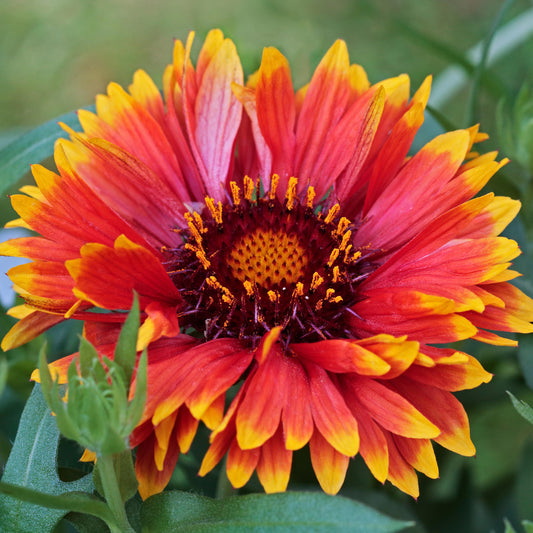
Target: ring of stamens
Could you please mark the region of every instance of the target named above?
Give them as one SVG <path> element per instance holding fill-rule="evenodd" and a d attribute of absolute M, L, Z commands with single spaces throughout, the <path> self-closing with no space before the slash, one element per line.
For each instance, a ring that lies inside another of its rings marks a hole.
<path fill-rule="evenodd" d="M 290 178 L 284 200 L 280 200 L 276 194 L 279 178 L 274 174 L 268 194 L 259 196 L 259 186 L 246 176 L 242 189 L 234 182 L 229 183 L 232 201 L 224 204 L 207 197 L 203 213 L 186 213 L 188 229 L 183 231 L 184 243 L 180 248 L 165 249 L 167 270 L 181 293 L 186 304 L 179 316 L 183 326 L 203 333 L 207 340 L 221 335 L 240 338 L 253 344 L 267 331 L 276 326 L 282 326 L 282 339 L 286 342 L 307 342 L 334 337 L 349 337 L 351 333 L 343 328 L 342 314 L 357 300 L 357 286 L 374 268 L 368 250 L 354 250 L 351 241 L 354 226 L 347 218 L 339 216 L 340 207 L 337 203 L 327 209 L 314 205 L 315 190 L 310 186 L 303 197 L 297 195 L 297 178 Z"/>

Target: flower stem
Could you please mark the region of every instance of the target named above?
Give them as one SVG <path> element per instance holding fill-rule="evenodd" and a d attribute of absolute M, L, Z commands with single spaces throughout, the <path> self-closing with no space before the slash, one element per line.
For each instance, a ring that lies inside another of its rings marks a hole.
<path fill-rule="evenodd" d="M 113 455 L 102 455 L 98 457 L 99 471 L 105 499 L 119 526 L 118 532 L 123 533 L 136 533 L 128 521 L 121 495 L 114 467 Z"/>
<path fill-rule="evenodd" d="M 226 465 L 227 457 L 224 457 L 218 477 L 216 489 L 216 499 L 222 499 L 230 496 L 235 492 L 227 476 L 226 471 Z"/>

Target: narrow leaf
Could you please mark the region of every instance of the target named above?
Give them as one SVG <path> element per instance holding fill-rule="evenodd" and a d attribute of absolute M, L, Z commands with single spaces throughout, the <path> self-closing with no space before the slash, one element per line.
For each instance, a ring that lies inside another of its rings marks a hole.
<path fill-rule="evenodd" d="M 515 1 L 513 0 L 506 0 L 494 19 L 491 27 L 483 43 L 481 58 L 475 69 L 473 75 L 472 86 L 468 106 L 468 111 L 467 126 L 479 122 L 479 93 L 482 76 L 485 70 L 490 47 L 497 30 L 501 25 L 505 15 Z"/>
<path fill-rule="evenodd" d="M 519 400 L 510 392 L 506 391 L 510 397 L 514 407 L 518 413 L 530 423 L 533 424 L 533 409 L 526 402 Z"/>
<path fill-rule="evenodd" d="M 0 193 L 4 193 L 10 188 L 15 185 L 20 178 L 30 170 L 30 164 L 39 162 L 52 155 L 55 141 L 59 138 L 68 136 L 58 123 L 62 122 L 75 129 L 81 129 L 76 110 L 60 116 L 34 129 L 18 138 L 0 151 Z M 94 105 L 85 109 L 94 110 Z"/>
<path fill-rule="evenodd" d="M 527 521 L 522 521 L 522 526 L 523 526 L 526 533 L 533 533 L 533 522 L 526 520 Z"/>
<path fill-rule="evenodd" d="M 54 418 L 43 397 L 40 385 L 36 384 L 22 415 L 17 435 L 2 478 L 3 483 L 16 485 L 51 495 L 57 495 L 71 491 L 79 491 L 92 492 L 93 486 L 90 474 L 74 482 L 64 482 L 59 479 L 56 468 L 56 461 L 59 439 L 59 432 Z M 0 514 L 4 533 L 40 532 L 44 533 L 49 532 L 67 511 L 63 509 L 46 509 L 39 505 L 0 494 Z"/>
<path fill-rule="evenodd" d="M 322 532 L 327 533 L 379 533 L 400 531 L 413 523 L 393 519 L 358 502 L 338 496 L 333 497 L 320 493 L 291 492 L 280 494 L 255 494 L 243 496 L 236 496 L 221 500 L 217 500 L 185 492 L 174 491 L 158 494 L 145 501 L 141 510 L 142 533 L 154 533 L 164 531 L 179 531 L 183 533 L 241 533 L 256 533 L 268 531 L 314 533 Z"/>
<path fill-rule="evenodd" d="M 124 369 L 126 380 L 126 385 L 130 384 L 136 357 L 136 348 L 140 317 L 138 297 L 134 294 L 132 306 L 127 318 L 122 328 L 116 347 L 115 352 L 114 361 Z"/>
<path fill-rule="evenodd" d="M 0 397 L 7 382 L 8 368 L 8 366 L 7 359 L 4 357 L 0 357 Z"/>
<path fill-rule="evenodd" d="M 142 353 L 137 368 L 134 396 L 128 407 L 128 421 L 132 428 L 132 431 L 139 421 L 142 415 L 146 401 L 147 391 L 147 352 L 145 348 Z"/>
<path fill-rule="evenodd" d="M 93 366 L 94 361 L 99 359 L 98 353 L 94 346 L 86 339 L 82 336 L 80 337 L 79 356 L 79 368 L 80 374 L 83 378 L 87 378 L 91 373 Z M 102 376 L 105 376 L 105 373 L 102 373 Z"/>

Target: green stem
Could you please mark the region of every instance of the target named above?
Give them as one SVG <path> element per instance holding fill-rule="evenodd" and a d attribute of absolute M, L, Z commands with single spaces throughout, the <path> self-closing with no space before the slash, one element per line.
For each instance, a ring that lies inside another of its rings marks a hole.
<path fill-rule="evenodd" d="M 115 471 L 113 457 L 112 455 L 103 455 L 98 457 L 99 471 L 101 481 L 106 501 L 114 516 L 119 526 L 117 533 L 136 533 L 128 521 L 120 491 Z"/>
<path fill-rule="evenodd" d="M 49 508 L 88 514 L 98 517 L 105 522 L 113 533 L 122 533 L 122 530 L 116 522 L 116 518 L 112 513 L 109 507 L 103 502 L 85 493 L 64 493 L 60 495 L 56 495 L 44 493 L 22 486 L 6 483 L 0 481 L 0 492 L 26 502 L 43 506 Z"/>
<path fill-rule="evenodd" d="M 218 477 L 216 489 L 216 499 L 222 499 L 228 497 L 234 494 L 234 490 L 227 476 L 226 469 L 227 455 L 223 460 L 220 471 Z"/>

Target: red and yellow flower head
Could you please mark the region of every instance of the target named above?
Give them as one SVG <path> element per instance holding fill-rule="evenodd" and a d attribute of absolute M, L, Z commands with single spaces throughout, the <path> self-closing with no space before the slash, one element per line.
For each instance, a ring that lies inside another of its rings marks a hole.
<path fill-rule="evenodd" d="M 493 331 L 532 332 L 533 302 L 509 282 L 518 274 L 509 269 L 519 251 L 515 242 L 499 235 L 520 209 L 517 201 L 491 194 L 473 198 L 505 162 L 496 162 L 496 153 L 475 154 L 471 146 L 485 138 L 476 127 L 440 135 L 409 158 L 410 145 L 421 123 L 430 88 L 428 78 L 409 100 L 409 79 L 405 74 L 371 86 L 362 67 L 350 64 L 345 42 L 337 41 L 324 56 L 308 85 L 295 92 L 287 59 L 275 48 L 265 48 L 259 70 L 246 83 L 234 43 L 217 30 L 209 32 L 194 67 L 190 55 L 193 38 L 175 44 L 173 62 L 164 72 L 162 95 L 145 72 L 137 71 L 128 93 L 115 83 L 97 99 L 96 112 L 79 111 L 83 131 L 58 142 L 54 153 L 58 173 L 33 165 L 36 186 L 26 186 L 11 201 L 20 218 L 11 223 L 40 233 L 1 244 L 1 254 L 29 257 L 32 261 L 8 272 L 25 303 L 10 310 L 19 320 L 3 340 L 4 350 L 25 343 L 58 322 L 74 318 L 85 322 L 84 335 L 109 357 L 135 290 L 143 312 L 138 349 L 148 347 L 148 398 L 142 420 L 131 436 L 131 447 L 137 447 L 136 468 L 142 497 L 161 491 L 167 485 L 180 453 L 187 452 L 201 420 L 213 431 L 199 474 L 207 474 L 227 453 L 227 473 L 234 488 L 245 485 L 255 470 L 267 493 L 286 490 L 294 451 L 309 445 L 312 464 L 321 487 L 330 494 L 341 489 L 350 458 L 359 453 L 375 477 L 417 497 L 417 470 L 432 478 L 439 476 L 432 441 L 461 455 L 474 455 L 466 413 L 452 392 L 475 387 L 492 378 L 473 357 L 442 345 L 469 338 L 496 345 L 515 344 Z M 62 377 L 72 356 L 50 365 Z"/>

